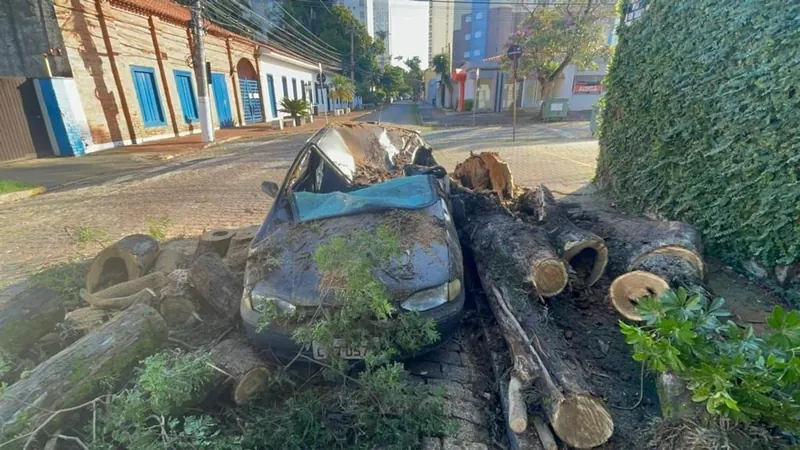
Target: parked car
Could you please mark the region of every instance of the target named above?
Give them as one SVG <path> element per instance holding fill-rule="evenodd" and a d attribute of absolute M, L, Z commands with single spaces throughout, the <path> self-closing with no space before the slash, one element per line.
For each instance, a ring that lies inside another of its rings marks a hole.
<path fill-rule="evenodd" d="M 441 336 L 439 344 L 450 338 L 459 326 L 464 303 L 462 253 L 448 204 L 449 178 L 436 161 L 430 148 L 417 131 L 368 123 L 330 125 L 319 131 L 306 142 L 291 165 L 281 187 L 273 182 L 263 182 L 262 189 L 275 200 L 253 242 L 245 278 L 245 289 L 241 304 L 241 316 L 250 339 L 257 347 L 268 348 L 279 357 L 291 358 L 301 350 L 309 357 L 324 359 L 326 350 L 317 347 L 302 349 L 291 339 L 292 331 L 273 324 L 259 330 L 259 316 L 270 301 L 283 310 L 315 310 L 321 306 L 335 308 L 332 296 L 322 294 L 318 287 L 321 276 L 313 257 L 315 250 L 335 236 L 342 236 L 357 230 L 372 232 L 387 220 L 398 221 L 405 232 L 402 240 L 410 244 L 401 264 L 389 264 L 376 270 L 375 276 L 385 285 L 396 308 L 401 312 L 416 311 L 423 317 L 434 321 Z M 258 252 L 270 253 L 269 259 Z"/>

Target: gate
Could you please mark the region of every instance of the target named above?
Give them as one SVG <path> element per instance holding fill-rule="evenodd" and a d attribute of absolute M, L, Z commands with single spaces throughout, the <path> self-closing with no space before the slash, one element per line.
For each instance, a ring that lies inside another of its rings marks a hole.
<path fill-rule="evenodd" d="M 32 79 L 21 77 L 0 77 L 0 161 L 6 161 L 47 156 L 53 156 L 53 152 L 39 102 L 35 90 Z"/>
<path fill-rule="evenodd" d="M 240 78 L 240 89 L 243 107 L 244 120 L 245 124 L 249 124 L 253 123 L 262 122 L 263 120 L 259 90 L 257 80 L 245 78 Z"/>

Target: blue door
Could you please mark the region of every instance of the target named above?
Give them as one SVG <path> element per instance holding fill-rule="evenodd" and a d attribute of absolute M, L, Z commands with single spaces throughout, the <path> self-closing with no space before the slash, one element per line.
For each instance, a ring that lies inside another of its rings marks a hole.
<path fill-rule="evenodd" d="M 233 126 L 230 104 L 227 87 L 224 74 L 218 73 L 212 73 L 212 87 L 217 114 L 219 121 L 221 127 L 229 127 Z"/>
<path fill-rule="evenodd" d="M 196 123 L 199 119 L 197 104 L 192 84 L 191 74 L 189 71 L 175 70 L 174 72 L 177 89 L 184 120 L 187 124 Z"/>
<path fill-rule="evenodd" d="M 274 80 L 272 75 L 267 75 L 268 93 L 269 91 L 270 105 L 273 119 L 278 117 L 277 105 L 276 101 L 274 84 Z"/>
<path fill-rule="evenodd" d="M 263 121 L 258 83 L 256 79 L 240 78 L 240 89 L 242 100 L 244 119 L 245 124 L 257 123 Z"/>

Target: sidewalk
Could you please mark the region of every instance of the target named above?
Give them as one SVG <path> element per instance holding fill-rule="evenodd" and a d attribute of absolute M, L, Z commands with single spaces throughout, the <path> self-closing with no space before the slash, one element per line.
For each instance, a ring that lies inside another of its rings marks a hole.
<path fill-rule="evenodd" d="M 217 130 L 215 135 L 216 141 L 210 144 L 203 143 L 199 134 L 185 136 L 161 140 L 138 145 L 125 146 L 94 153 L 81 157 L 46 158 L 16 161 L 0 164 L 0 180 L 18 180 L 34 186 L 42 186 L 49 192 L 66 189 L 106 183 L 110 181 L 145 171 L 156 171 L 167 165 L 173 166 L 203 159 L 225 148 L 225 145 L 235 141 L 261 140 L 300 134 L 310 134 L 325 126 L 325 117 L 321 115 L 316 117 L 313 123 L 307 123 L 298 127 L 288 127 L 283 130 L 272 129 L 270 124 L 264 123 Z M 361 110 L 342 116 L 328 116 L 329 122 L 334 123 L 354 120 L 368 113 L 372 110 Z M 168 165 L 164 161 L 173 160 Z"/>

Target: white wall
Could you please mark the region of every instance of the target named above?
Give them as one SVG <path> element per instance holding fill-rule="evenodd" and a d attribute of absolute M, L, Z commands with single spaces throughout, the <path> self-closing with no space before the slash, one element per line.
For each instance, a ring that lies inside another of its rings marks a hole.
<path fill-rule="evenodd" d="M 271 102 L 272 100 L 269 94 L 268 80 L 267 75 L 272 75 L 274 84 L 275 102 L 278 115 L 281 115 L 280 108 L 280 102 L 283 97 L 283 92 L 282 77 L 286 77 L 289 98 L 293 98 L 292 79 L 295 79 L 297 84 L 297 98 L 302 98 L 302 90 L 301 81 L 305 82 L 313 87 L 318 71 L 308 66 L 301 62 L 295 64 L 267 55 L 262 55 L 259 59 L 262 89 L 262 97 L 264 100 L 265 116 L 265 121 L 273 120 L 277 118 L 272 113 Z M 317 102 L 317 93 L 314 93 L 314 101 Z M 310 99 L 306 95 L 306 99 L 310 102 Z"/>
<path fill-rule="evenodd" d="M 573 93 L 573 86 L 575 75 L 589 75 L 604 76 L 607 72 L 607 68 L 605 62 L 599 62 L 597 70 L 588 70 L 578 71 L 575 65 L 570 65 L 566 67 L 563 73 L 563 78 L 556 85 L 556 89 L 553 98 L 565 98 L 569 99 L 569 109 L 572 111 L 580 111 L 591 110 L 593 106 L 602 98 L 602 94 L 587 94 Z"/>

